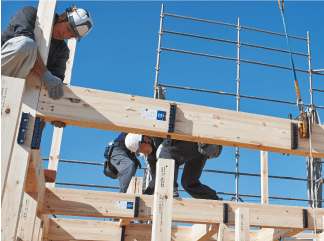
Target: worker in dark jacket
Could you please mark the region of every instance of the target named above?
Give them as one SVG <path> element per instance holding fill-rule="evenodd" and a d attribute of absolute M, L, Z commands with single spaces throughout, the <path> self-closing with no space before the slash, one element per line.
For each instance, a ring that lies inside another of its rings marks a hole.
<path fill-rule="evenodd" d="M 118 178 L 119 184 L 119 193 L 126 193 L 129 185 L 132 178 L 135 174 L 138 167 L 141 167 L 141 162 L 136 158 L 136 153 L 132 152 L 126 148 L 125 143 L 125 139 L 128 134 L 126 133 L 121 133 L 113 142 L 110 148 L 111 152 L 107 154 L 107 161 L 105 164 L 105 169 L 104 173 L 108 176 L 112 178 Z"/>
<path fill-rule="evenodd" d="M 1 35 L 1 74 L 8 76 L 20 78 L 25 78 L 31 70 L 40 76 L 48 90 L 49 98 L 58 99 L 63 95 L 62 85 L 66 68 L 66 63 L 69 57 L 69 51 L 65 39 L 75 38 L 79 41 L 84 36 L 91 30 L 93 22 L 89 13 L 83 9 L 70 8 L 60 16 L 56 14 L 48 58 L 46 66 L 42 60 L 35 41 L 35 35 L 34 31 L 37 13 L 37 8 L 31 6 L 27 6 L 18 10 L 12 17 L 7 27 Z"/>
<path fill-rule="evenodd" d="M 174 185 L 174 192 L 177 191 L 178 184 L 177 182 L 179 167 L 184 164 L 185 164 L 181 180 L 181 183 L 183 187 L 192 197 L 202 199 L 223 200 L 216 195 L 216 191 L 207 186 L 203 184 L 199 181 L 204 167 L 208 158 L 212 159 L 219 156 L 222 150 L 222 146 L 209 144 L 175 140 L 171 140 L 170 144 L 166 144 L 168 143 L 165 139 L 159 146 L 156 152 L 156 160 L 160 158 L 173 159 L 175 160 L 175 164 Z M 135 136 L 127 143 L 126 139 L 126 147 L 136 147 L 136 142 L 141 138 L 142 140 L 147 137 L 139 135 L 131 134 Z M 151 182 L 149 186 L 154 192 L 154 186 L 155 182 Z M 155 170 L 157 168 L 153 167 L 155 162 L 150 163 L 151 168 Z"/>
<path fill-rule="evenodd" d="M 183 187 L 192 197 L 201 199 L 224 200 L 218 197 L 215 190 L 212 189 L 206 185 L 202 184 L 199 180 L 202 174 L 202 172 L 208 158 L 211 159 L 219 156 L 222 150 L 222 146 L 216 145 L 211 145 L 203 143 L 199 143 L 186 141 L 172 140 L 171 145 L 167 145 L 165 140 L 160 146 L 157 151 L 157 158 L 175 159 L 175 172 L 174 181 L 176 184 L 177 180 L 179 167 L 185 163 L 181 179 L 181 183 Z"/>

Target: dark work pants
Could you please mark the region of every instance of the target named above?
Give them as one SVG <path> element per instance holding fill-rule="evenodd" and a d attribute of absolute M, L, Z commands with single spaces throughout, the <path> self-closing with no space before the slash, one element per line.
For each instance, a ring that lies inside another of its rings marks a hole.
<path fill-rule="evenodd" d="M 115 147 L 111 156 L 111 164 L 117 169 L 118 173 L 117 178 L 118 176 L 119 186 L 120 186 L 119 191 L 121 193 L 126 193 L 127 190 L 130 182 L 133 176 L 135 175 L 136 171 L 136 166 L 133 160 L 130 159 L 127 154 L 126 151 L 121 148 L 117 148 Z"/>
<path fill-rule="evenodd" d="M 159 155 L 158 158 L 175 159 L 175 164 L 174 185 L 177 185 L 178 170 L 181 165 L 185 163 L 183 173 L 181 179 L 181 183 L 183 187 L 192 197 L 202 199 L 213 199 L 217 200 L 218 198 L 215 191 L 206 185 L 202 184 L 199 180 L 201 176 L 202 172 L 207 160 L 207 156 L 202 155 L 198 151 L 198 144 L 193 142 L 182 141 L 178 141 L 170 146 L 160 146 L 158 151 Z"/>

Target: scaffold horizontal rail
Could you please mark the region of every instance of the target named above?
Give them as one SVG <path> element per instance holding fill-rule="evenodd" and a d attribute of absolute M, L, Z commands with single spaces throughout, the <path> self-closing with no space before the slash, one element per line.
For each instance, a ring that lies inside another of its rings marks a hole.
<path fill-rule="evenodd" d="M 291 123 L 297 121 L 234 111 L 183 103 L 137 96 L 79 87 L 71 86 L 64 86 L 64 97 L 58 100 L 53 100 L 47 96 L 47 91 L 42 89 L 39 101 L 37 117 L 43 118 L 46 122 L 60 121 L 70 125 L 92 128 L 141 134 L 166 138 L 168 134 L 174 139 L 215 144 L 289 154 L 304 156 L 310 156 L 309 139 L 298 139 L 298 149 L 291 150 Z M 170 107 L 172 103 L 177 103 L 177 113 L 174 133 L 168 133 L 168 121 L 144 118 L 141 111 L 148 109 L 165 111 L 168 119 Z M 312 124 L 312 153 L 314 158 L 324 158 L 324 125 Z"/>
<path fill-rule="evenodd" d="M 226 57 L 222 56 L 207 54 L 194 52 L 181 50 L 162 47 L 161 46 L 161 50 L 169 51 L 174 52 L 189 54 L 207 57 L 223 59 L 235 61 L 239 60 L 236 58 Z M 266 66 L 271 67 L 284 69 L 288 70 L 292 70 L 292 68 L 288 67 L 270 64 L 259 62 L 246 60 L 240 59 L 240 62 L 250 63 L 253 64 Z M 297 71 L 306 73 L 310 72 L 308 70 L 296 69 L 294 70 Z M 324 74 L 318 72 L 314 72 L 313 74 L 322 75 L 324 76 Z"/>
<path fill-rule="evenodd" d="M 129 218 L 143 220 L 152 220 L 153 201 L 154 195 L 149 195 L 127 194 L 97 191 L 55 188 L 46 188 L 43 212 L 46 214 L 108 218 Z M 184 198 L 173 198 L 173 204 L 172 221 L 186 223 L 203 223 L 207 224 L 214 223 L 219 223 L 223 221 L 223 204 L 228 203 L 228 225 L 235 225 L 234 214 L 236 209 L 242 207 L 250 209 L 250 224 L 254 227 L 283 228 L 303 228 L 303 209 L 307 210 L 309 224 L 306 229 L 310 230 L 314 229 L 313 212 L 311 208 L 277 205 L 267 205 L 252 203 L 227 202 L 211 200 Z M 136 196 L 140 196 L 139 211 L 139 216 L 135 218 L 133 209 L 120 209 L 116 208 L 116 201 L 134 202 Z M 323 221 L 324 209 L 319 208 L 315 208 L 316 225 L 318 231 L 323 230 Z"/>
<path fill-rule="evenodd" d="M 167 30 L 163 30 L 163 33 L 167 33 L 172 34 L 185 36 L 199 38 L 209 40 L 224 42 L 229 43 L 238 44 L 238 42 L 234 41 L 221 39 L 209 37 L 197 35 L 183 33 L 172 31 Z M 273 48 L 262 46 L 245 43 L 240 42 L 240 45 L 243 45 L 251 47 L 259 48 L 264 49 L 281 52 L 288 53 L 289 53 L 289 51 Z M 306 54 L 296 52 L 292 52 L 292 54 L 304 56 L 309 56 Z"/>

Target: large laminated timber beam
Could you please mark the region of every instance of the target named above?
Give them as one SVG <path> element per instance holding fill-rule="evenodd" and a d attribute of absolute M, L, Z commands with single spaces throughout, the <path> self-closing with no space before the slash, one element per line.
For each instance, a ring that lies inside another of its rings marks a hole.
<path fill-rule="evenodd" d="M 174 139 L 209 143 L 251 149 L 305 156 L 310 156 L 310 147 L 309 140 L 299 138 L 297 150 L 291 150 L 292 143 L 291 123 L 297 121 L 272 117 L 189 104 L 149 98 L 131 95 L 72 86 L 64 86 L 64 97 L 58 100 L 48 98 L 46 90 L 42 89 L 39 101 L 37 117 L 45 118 L 45 122 L 60 121 L 70 125 L 93 128 L 163 137 L 169 135 Z M 324 125 L 312 124 L 312 151 L 313 157 L 324 158 Z M 175 129 L 173 133 L 168 133 L 170 104 L 177 104 Z M 162 111 L 166 112 L 166 120 L 156 120 L 156 115 L 143 117 L 147 109 Z"/>
<path fill-rule="evenodd" d="M 311 208 L 288 206 L 245 203 L 227 202 L 200 199 L 180 198 L 173 198 L 172 222 L 210 224 L 223 223 L 223 215 L 224 203 L 228 203 L 228 220 L 227 224 L 232 226 L 235 225 L 235 210 L 238 208 L 248 208 L 250 211 L 250 226 L 258 227 L 314 230 L 313 213 Z M 140 195 L 139 213 L 138 218 L 134 218 L 134 209 L 120 209 L 116 208 L 116 201 L 134 202 L 136 194 L 126 194 L 97 191 L 80 190 L 57 188 L 47 188 L 45 194 L 45 199 L 43 209 L 43 213 L 48 214 L 74 216 L 109 218 L 130 218 L 140 220 L 152 220 L 153 214 L 153 195 Z M 316 208 L 315 211 L 317 230 L 319 231 L 323 230 L 323 221 L 324 209 Z M 304 222 L 303 209 L 307 209 L 307 220 L 308 226 L 304 228 Z"/>

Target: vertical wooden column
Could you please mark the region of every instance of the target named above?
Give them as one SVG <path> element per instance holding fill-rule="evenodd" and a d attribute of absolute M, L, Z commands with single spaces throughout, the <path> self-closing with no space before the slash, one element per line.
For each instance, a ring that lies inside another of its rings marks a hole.
<path fill-rule="evenodd" d="M 31 144 L 35 121 L 40 89 L 42 84 L 39 76 L 29 74 L 26 78 L 26 88 L 23 100 L 22 111 L 29 114 L 28 127 L 26 133 L 25 143 L 21 145 L 14 143 L 13 151 L 6 184 L 3 196 L 1 221 L 2 235 L 2 241 L 12 240 L 16 240 L 17 231 L 20 215 L 19 216 L 22 200 L 30 157 Z M 35 27 L 35 37 L 39 52 L 44 62 L 46 63 L 50 45 L 53 20 L 56 8 L 57 0 L 50 1 L 40 0 Z"/>
<path fill-rule="evenodd" d="M 5 76 L 1 76 L 1 202 L 3 198 L 4 185 L 5 186 L 7 179 L 8 172 L 11 160 L 14 143 L 16 141 L 17 129 L 19 129 L 21 108 L 22 104 L 25 85 L 25 80 L 23 79 L 14 78 Z"/>
<path fill-rule="evenodd" d="M 264 204 L 269 204 L 268 183 L 268 152 L 266 151 L 262 151 L 260 152 L 261 156 L 261 203 Z"/>
<path fill-rule="evenodd" d="M 60 154 L 62 140 L 63 132 L 63 128 L 54 127 L 54 129 L 51 148 L 50 153 L 48 168 L 48 169 L 57 171 L 58 169 L 58 165 Z M 64 82 L 65 84 L 70 85 L 75 54 L 76 46 L 76 40 L 74 39 L 69 39 L 68 41 L 68 45 L 70 52 L 69 58 L 67 62 Z M 55 183 L 47 183 L 46 186 L 49 187 L 55 187 Z"/>
<path fill-rule="evenodd" d="M 237 208 L 235 212 L 235 241 L 249 241 L 250 239 L 250 220 L 249 209 L 247 208 Z"/>
<path fill-rule="evenodd" d="M 63 134 L 63 128 L 54 127 L 53 135 L 50 153 L 49 161 L 48 165 L 48 169 L 57 171 L 58 170 L 58 166 L 60 154 L 62 140 Z M 68 85 L 70 85 L 71 82 L 72 72 L 74 60 L 76 48 L 76 41 L 74 38 L 68 40 L 68 47 L 70 52 L 68 62 L 67 60 L 65 75 L 64 83 Z M 44 239 L 45 240 L 47 239 L 47 235 L 49 223 L 49 215 L 42 215 L 42 223 L 40 233 L 40 239 Z M 55 182 L 53 183 L 46 183 L 46 187 L 55 187 Z"/>
<path fill-rule="evenodd" d="M 173 193 L 174 167 L 174 159 L 166 159 L 160 158 L 157 162 L 156 173 L 156 177 L 154 197 L 153 215 L 152 234 L 152 241 L 160 241 L 171 240 L 171 233 L 172 215 Z"/>

